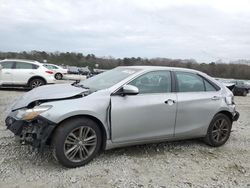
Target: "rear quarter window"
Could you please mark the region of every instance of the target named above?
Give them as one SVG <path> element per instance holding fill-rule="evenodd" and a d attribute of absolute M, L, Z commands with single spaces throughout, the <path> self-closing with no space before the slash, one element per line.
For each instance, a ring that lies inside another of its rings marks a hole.
<path fill-rule="evenodd" d="M 38 69 L 40 67 L 38 65 L 34 65 L 33 63 L 33 69 Z"/>
<path fill-rule="evenodd" d="M 206 80 L 204 78 L 205 87 L 206 91 L 217 91 L 217 89 L 210 83 Z"/>

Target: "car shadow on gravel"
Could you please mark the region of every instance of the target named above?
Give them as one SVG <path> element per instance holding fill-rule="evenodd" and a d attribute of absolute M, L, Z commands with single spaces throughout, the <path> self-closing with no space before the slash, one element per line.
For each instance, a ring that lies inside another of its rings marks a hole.
<path fill-rule="evenodd" d="M 176 141 L 163 142 L 161 143 L 147 144 L 132 146 L 125 147 L 108 150 L 103 153 L 106 155 L 111 155 L 113 156 L 114 154 L 119 155 L 125 155 L 133 157 L 141 157 L 152 156 L 161 154 L 165 154 L 165 152 L 168 152 L 174 154 L 184 152 L 190 149 L 205 150 L 212 147 L 208 146 L 200 140 L 198 139 L 192 139 L 188 140 Z"/>
<path fill-rule="evenodd" d="M 1 86 L 0 91 L 22 91 L 20 92 L 30 91 L 30 89 L 26 88 L 2 88 Z"/>

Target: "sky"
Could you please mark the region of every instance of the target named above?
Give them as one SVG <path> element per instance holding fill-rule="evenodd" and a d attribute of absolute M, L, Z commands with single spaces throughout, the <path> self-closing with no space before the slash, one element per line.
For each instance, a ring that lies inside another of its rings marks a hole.
<path fill-rule="evenodd" d="M 194 59 L 200 62 L 207 62 L 215 61 L 220 59 L 227 62 L 232 60 L 243 59 L 250 59 L 250 0 L 39 0 L 0 0 L 0 51 L 25 51 L 38 50 L 52 52 L 59 51 L 80 52 L 84 54 L 94 54 L 99 57 L 106 56 L 110 56 L 118 58 L 129 57 L 133 57 L 156 58 L 156 57 L 182 59 Z"/>

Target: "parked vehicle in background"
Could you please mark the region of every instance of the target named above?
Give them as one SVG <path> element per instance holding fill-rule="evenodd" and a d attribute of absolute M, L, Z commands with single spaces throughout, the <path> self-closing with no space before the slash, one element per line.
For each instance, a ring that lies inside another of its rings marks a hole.
<path fill-rule="evenodd" d="M 98 74 L 108 71 L 107 69 L 93 69 L 93 72 L 96 74 Z"/>
<path fill-rule="evenodd" d="M 68 66 L 67 65 L 68 73 L 71 74 L 77 74 L 84 75 L 88 78 L 92 77 L 96 75 L 104 72 L 108 70 L 100 69 L 90 69 L 88 66 L 84 67 Z"/>
<path fill-rule="evenodd" d="M 92 69 L 94 70 L 90 73 L 92 74 L 89 74 L 88 78 L 105 72 L 108 70 L 100 69 Z"/>
<path fill-rule="evenodd" d="M 217 81 L 221 83 L 225 86 L 232 91 L 235 86 L 235 83 L 232 83 L 232 79 L 225 79 L 219 78 L 215 78 Z"/>
<path fill-rule="evenodd" d="M 63 68 L 57 65 L 51 64 L 44 64 L 45 67 L 49 69 L 54 71 L 54 75 L 57 80 L 59 80 L 63 79 L 63 76 L 68 73 L 68 69 Z"/>
<path fill-rule="evenodd" d="M 241 80 L 236 80 L 231 82 L 235 84 L 235 85 L 233 89 L 232 90 L 233 94 L 236 96 L 247 96 L 248 92 L 249 94 L 250 87 L 249 83 L 245 82 L 247 81 Z"/>
<path fill-rule="evenodd" d="M 70 74 L 79 74 L 79 68 L 75 66 L 67 66 L 68 72 Z"/>
<path fill-rule="evenodd" d="M 228 88 L 232 91 L 235 96 L 247 96 L 248 92 L 249 94 L 250 88 L 250 83 L 244 80 L 225 79 L 217 79 L 221 82 Z"/>
<path fill-rule="evenodd" d="M 91 72 L 88 67 L 80 67 L 78 68 L 79 74 L 83 75 L 87 75 L 86 76 L 90 74 Z"/>
<path fill-rule="evenodd" d="M 52 146 L 54 157 L 63 165 L 67 167 L 76 167 L 84 165 L 92 160 L 101 150 L 125 146 L 172 140 L 196 138 L 203 138 L 208 145 L 215 147 L 225 144 L 230 136 L 233 121 L 238 121 L 239 114 L 235 109 L 235 105 L 232 92 L 224 86 L 204 73 L 190 69 L 150 66 L 132 66 L 130 67 L 119 67 L 74 84 L 60 84 L 53 86 L 44 86 L 30 91 L 12 105 L 11 111 L 5 121 L 8 129 L 21 138 L 22 143 L 27 143 L 41 149 L 47 144 Z"/>
<path fill-rule="evenodd" d="M 3 87 L 24 87 L 22 86 L 28 87 L 32 89 L 39 86 L 47 84 L 51 84 L 55 83 L 54 72 L 43 66 L 43 64 L 42 64 L 37 61 L 28 60 L 12 59 L 6 59 L 1 61 L 0 62 L 0 86 Z"/>

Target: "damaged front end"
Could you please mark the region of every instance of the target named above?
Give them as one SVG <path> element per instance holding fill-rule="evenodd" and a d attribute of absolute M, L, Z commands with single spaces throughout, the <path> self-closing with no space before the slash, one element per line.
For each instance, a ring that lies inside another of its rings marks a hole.
<path fill-rule="evenodd" d="M 5 121 L 7 128 L 20 138 L 20 142 L 23 144 L 29 144 L 33 146 L 34 148 L 43 149 L 49 137 L 56 126 L 56 124 L 39 115 L 41 113 L 51 108 L 50 106 L 39 106 L 31 109 L 21 109 L 10 113 L 8 117 L 7 117 Z"/>
<path fill-rule="evenodd" d="M 28 92 L 17 100 L 15 102 L 12 106 L 10 110 L 11 111 L 5 121 L 7 128 L 12 131 L 15 135 L 19 137 L 22 144 L 29 144 L 36 148 L 42 150 L 44 146 L 48 143 L 50 136 L 52 132 L 57 125 L 40 115 L 53 107 L 53 106 L 45 104 L 56 101 L 65 100 L 69 100 L 81 98 L 86 96 L 90 94 L 90 91 L 86 89 L 72 86 L 67 84 L 58 84 L 58 86 L 43 86 L 35 89 Z M 50 92 L 53 87 L 54 92 L 52 93 Z"/>
<path fill-rule="evenodd" d="M 42 150 L 45 145 L 46 144 L 49 137 L 54 129 L 56 125 L 56 124 L 52 122 L 41 116 L 39 115 L 47 111 L 53 107 L 50 105 L 42 105 L 40 106 L 34 106 L 31 108 L 23 108 L 16 110 L 12 111 L 8 116 L 5 121 L 7 128 L 20 138 L 20 142 L 23 144 L 29 144 L 33 146 L 35 148 Z"/>
<path fill-rule="evenodd" d="M 8 116 L 5 121 L 7 128 L 20 138 L 20 142 L 23 144 L 27 144 L 31 145 L 35 148 L 37 148 L 41 151 L 47 143 L 49 137 L 56 126 L 56 124 L 44 118 L 45 117 L 38 116 L 32 120 L 22 120 L 14 118 L 15 117 Z"/>

